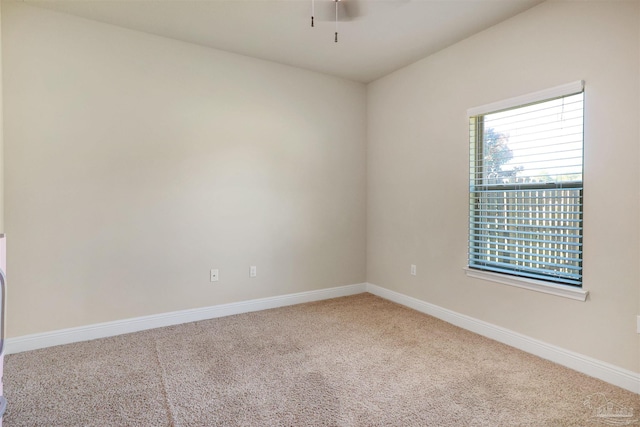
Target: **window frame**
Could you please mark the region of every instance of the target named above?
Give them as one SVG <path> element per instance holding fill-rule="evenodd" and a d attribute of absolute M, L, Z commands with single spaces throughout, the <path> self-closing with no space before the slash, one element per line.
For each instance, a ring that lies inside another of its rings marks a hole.
<path fill-rule="evenodd" d="M 540 278 L 519 275 L 516 269 L 509 272 L 498 272 L 485 269 L 472 263 L 472 240 L 474 236 L 472 232 L 473 223 L 477 221 L 478 206 L 474 206 L 478 189 L 523 190 L 538 190 L 549 189 L 553 190 L 572 189 L 580 188 L 579 197 L 581 207 L 580 226 L 583 220 L 582 209 L 584 207 L 583 194 L 584 177 L 580 181 L 544 183 L 505 183 L 476 185 L 477 167 L 483 168 L 483 155 L 484 139 L 479 144 L 479 136 L 484 135 L 484 120 L 479 120 L 478 116 L 482 117 L 497 112 L 522 107 L 584 92 L 584 81 L 581 80 L 541 91 L 469 109 L 467 115 L 470 127 L 474 119 L 474 128 L 470 130 L 470 138 L 473 142 L 470 146 L 470 172 L 468 249 L 468 264 L 465 269 L 467 276 L 496 282 L 584 301 L 588 295 L 588 291 L 583 288 L 582 276 L 578 284 L 560 283 L 550 275 Z M 582 244 L 583 229 L 578 235 Z M 579 257 L 581 273 L 583 256 Z M 584 138 L 582 148 L 584 157 Z"/>

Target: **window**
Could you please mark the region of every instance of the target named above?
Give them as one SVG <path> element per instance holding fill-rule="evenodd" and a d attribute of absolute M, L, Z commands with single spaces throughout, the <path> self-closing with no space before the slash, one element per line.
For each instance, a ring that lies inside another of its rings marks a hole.
<path fill-rule="evenodd" d="M 470 110 L 470 185 L 469 268 L 580 287 L 582 283 L 583 130 L 583 81 L 538 93 Z"/>

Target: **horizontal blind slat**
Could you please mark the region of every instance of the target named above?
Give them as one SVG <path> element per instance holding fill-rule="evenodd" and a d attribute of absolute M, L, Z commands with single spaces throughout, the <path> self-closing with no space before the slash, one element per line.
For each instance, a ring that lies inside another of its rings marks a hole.
<path fill-rule="evenodd" d="M 573 235 L 569 234 L 555 233 L 546 233 L 531 231 L 525 231 L 523 230 L 515 232 L 511 232 L 507 230 L 491 230 L 492 235 L 488 234 L 488 230 L 481 228 L 475 227 L 471 227 L 472 231 L 477 231 L 476 235 L 480 237 L 489 237 L 494 236 L 496 239 L 501 238 L 512 238 L 518 240 L 518 239 L 522 240 L 527 236 L 537 236 L 551 238 L 580 238 L 580 234 Z M 518 234 L 518 236 L 511 236 L 511 234 Z M 505 236 L 501 236 L 502 233 Z"/>
<path fill-rule="evenodd" d="M 531 266 L 534 265 L 538 268 L 542 266 L 573 270 L 581 270 L 581 266 L 579 261 L 575 259 L 564 257 L 560 257 L 546 256 L 542 254 L 530 253 L 524 254 L 520 252 L 505 251 L 498 249 L 492 250 L 483 250 L 478 253 L 484 258 L 488 259 L 506 264 L 511 264 L 512 261 L 522 262 Z"/>
<path fill-rule="evenodd" d="M 523 244 L 504 242 L 499 244 L 506 247 L 512 247 L 521 249 L 525 250 L 540 250 L 542 247 L 533 245 L 535 243 L 542 243 L 547 244 L 551 243 L 556 244 L 560 244 L 564 246 L 563 251 L 565 253 L 576 254 L 578 255 L 582 253 L 582 250 L 578 249 L 569 249 L 565 246 L 571 246 L 579 248 L 583 247 L 581 243 L 571 243 L 565 242 L 561 243 L 551 242 L 548 240 L 529 239 L 527 240 L 533 244 L 527 245 L 528 244 Z M 486 240 L 480 240 L 474 239 L 470 241 L 470 246 L 478 249 L 482 249 L 486 247 Z"/>

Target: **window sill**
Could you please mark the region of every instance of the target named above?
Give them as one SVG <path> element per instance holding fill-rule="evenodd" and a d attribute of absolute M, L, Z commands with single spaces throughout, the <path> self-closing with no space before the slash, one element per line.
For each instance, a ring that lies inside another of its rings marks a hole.
<path fill-rule="evenodd" d="M 473 269 L 466 267 L 464 269 L 467 276 L 471 277 L 495 282 L 517 287 L 580 301 L 586 301 L 588 295 L 588 291 L 581 288 L 570 286 L 551 283 L 539 280 L 517 277 L 496 273 Z"/>

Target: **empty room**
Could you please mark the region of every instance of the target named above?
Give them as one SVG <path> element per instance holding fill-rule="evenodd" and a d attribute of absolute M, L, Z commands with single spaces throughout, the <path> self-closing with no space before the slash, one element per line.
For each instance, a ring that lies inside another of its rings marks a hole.
<path fill-rule="evenodd" d="M 0 386 L 0 425 L 11 426 L 581 426 L 640 425 L 640 1 L 627 0 L 1 0 L 0 252 L 3 377 Z"/>

